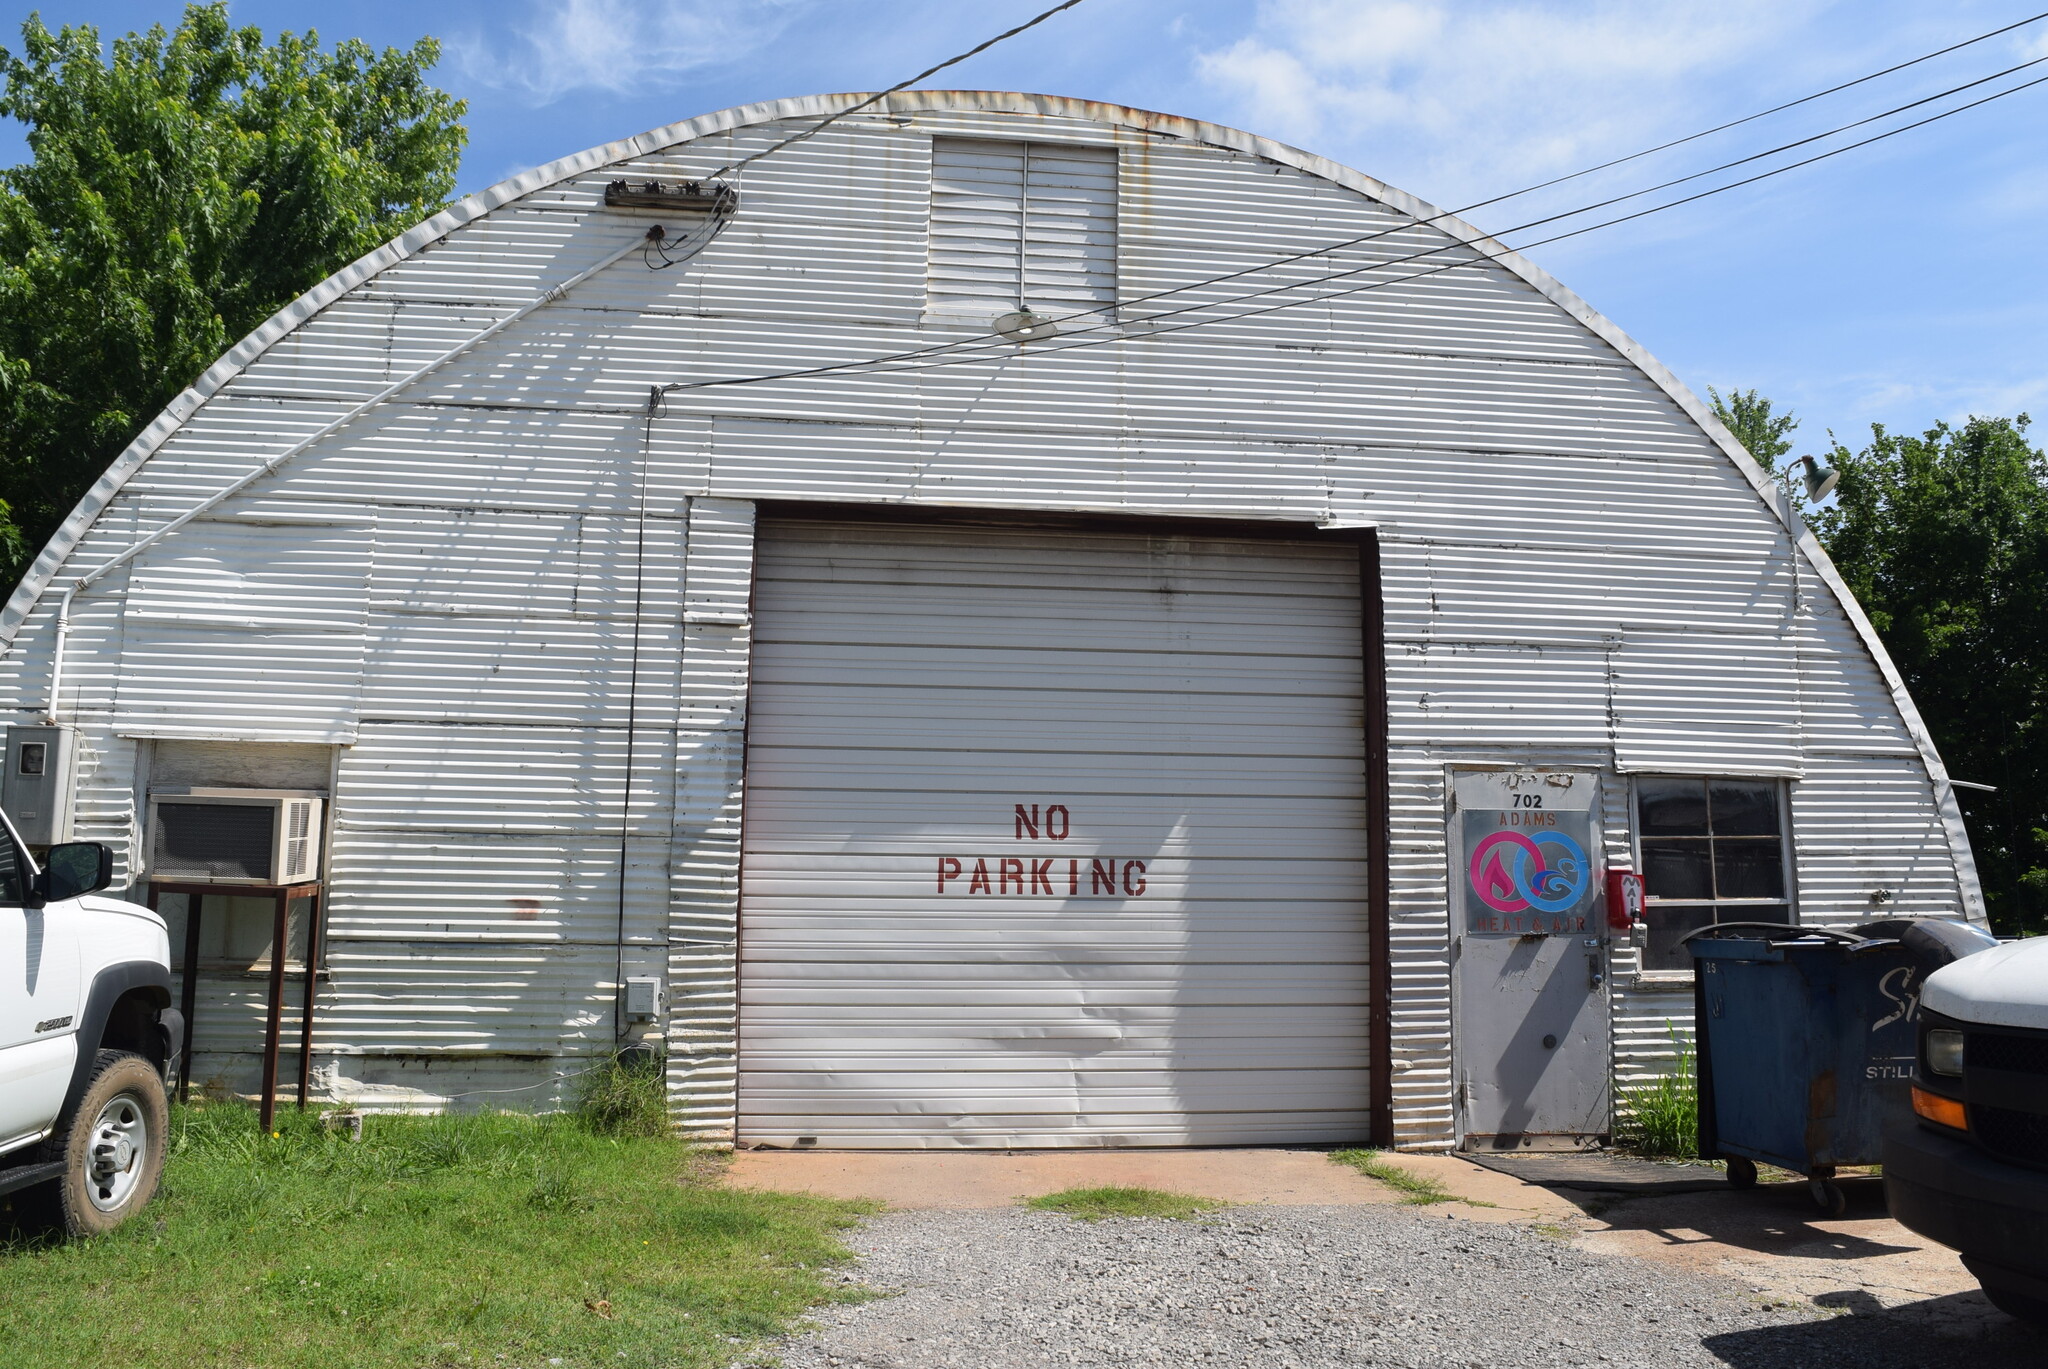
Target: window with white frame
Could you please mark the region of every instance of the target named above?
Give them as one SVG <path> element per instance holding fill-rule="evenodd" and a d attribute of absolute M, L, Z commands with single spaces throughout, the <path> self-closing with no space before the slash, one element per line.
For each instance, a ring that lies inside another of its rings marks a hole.
<path fill-rule="evenodd" d="M 934 140 L 928 268 L 928 306 L 932 311 L 992 316 L 1022 309 L 1050 317 L 1114 304 L 1116 291 L 1117 157 L 1113 149 L 1069 145 L 939 137 Z"/>
<path fill-rule="evenodd" d="M 1691 971 L 1691 955 L 1679 942 L 1689 931 L 1721 921 L 1792 922 L 1789 898 L 1784 795 L 1777 780 L 1667 777 L 1641 777 L 1635 783 L 1638 846 L 1646 889 L 1645 912 L 1649 938 L 1642 965 L 1646 971 Z"/>

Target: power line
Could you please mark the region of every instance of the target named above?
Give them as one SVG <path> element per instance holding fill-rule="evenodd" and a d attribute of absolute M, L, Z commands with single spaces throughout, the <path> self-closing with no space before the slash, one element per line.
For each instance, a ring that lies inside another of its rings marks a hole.
<path fill-rule="evenodd" d="M 1662 149 L 1653 148 L 1602 165 L 1460 208 L 1441 212 L 1430 217 L 1408 221 L 1364 235 L 1263 262 L 1210 278 L 1066 315 L 1067 319 L 1114 312 L 1267 271 L 1286 265 L 1358 246 L 1418 227 L 1428 226 L 1469 212 L 1473 209 L 1500 202 L 1595 171 L 1640 157 Z M 1502 230 L 1503 233 L 1517 232 L 1570 218 L 1634 198 L 1686 183 L 1826 138 L 1960 92 L 2038 64 L 2048 58 L 2039 58 L 1859 120 L 1689 175 Z M 734 384 L 822 375 L 926 357 L 1004 346 L 1004 341 L 991 337 L 981 337 L 934 344 L 881 356 L 716 383 Z M 2032 18 L 1899 64 L 1815 94 L 1661 146 L 1675 146 L 1764 116 L 1879 77 L 2048 17 L 2048 11 Z M 1084 333 L 1116 326 L 1113 320 L 1109 324 L 1091 326 L 1077 331 Z M 1319 282 L 1310 280 L 1273 288 L 1288 289 Z M 1393 265 L 1416 258 L 1412 256 L 1377 265 Z M 1357 273 L 1353 270 L 1320 279 L 1331 279 Z M 1187 310 L 1183 309 L 1152 317 L 1168 317 Z M 1253 298 L 1273 291 L 1269 290 L 1238 298 Z M 1208 307 L 1212 305 L 1197 305 L 1189 308 Z"/>
<path fill-rule="evenodd" d="M 1455 212 L 1461 214 L 1577 179 L 1723 132 L 1883 77 L 2005 34 L 2048 18 L 2048 10 L 2002 27 L 1840 84 L 1716 126 L 1699 132 L 1468 206 Z"/>
<path fill-rule="evenodd" d="M 2042 76 L 1961 106 L 1806 159 L 1672 201 L 1514 247 L 1497 254 L 1479 250 L 1480 262 L 1493 262 L 1503 256 L 1559 242 L 1678 207 L 1765 180 L 1889 138 L 2048 82 L 2048 76 Z M 1158 331 L 1171 332 L 1270 313 L 1308 303 L 1315 303 L 1417 279 L 1443 271 L 1481 263 L 1465 260 L 1389 282 L 1373 282 L 1319 295 L 1307 300 L 1285 302 L 1215 320 L 1201 320 Z M 1110 337 L 1074 343 L 1076 347 L 1100 345 L 1118 338 Z M 1354 271 L 1303 283 L 1312 284 L 1359 273 Z M 900 369 L 924 369 L 916 366 Z"/>
<path fill-rule="evenodd" d="M 1202 320 L 1149 331 L 1146 337 L 1248 318 L 1394 285 L 1403 284 L 1454 269 L 1492 262 L 1509 253 L 1520 252 L 1576 237 L 1688 204 L 1768 179 L 1873 144 L 2048 82 L 2048 76 L 2043 76 L 1922 119 L 1822 153 L 1733 182 L 1647 208 L 1511 248 L 1505 246 L 1502 253 L 1492 253 L 1465 243 L 1449 243 L 1388 261 L 1371 263 L 1345 271 L 1296 282 L 1290 282 L 1229 300 L 1199 303 L 1151 316 L 1143 321 L 1148 323 L 1180 314 L 1218 307 L 1352 277 L 1368 271 L 1377 271 L 1438 255 L 1446 251 L 1470 250 L 1478 254 L 1475 260 L 1461 260 L 1390 280 L 1374 281 L 1361 285 L 1229 315 L 1223 318 Z M 990 337 L 966 344 L 945 344 L 941 346 L 960 348 L 971 346 L 1003 349 L 978 355 L 932 357 L 938 347 L 860 361 L 758 376 L 678 383 L 660 388 L 666 393 L 756 383 L 849 371 L 863 367 L 882 367 L 877 373 L 882 374 L 933 369 L 954 365 L 974 364 L 1011 355 L 1008 343 Z M 1058 339 L 1038 349 L 1041 355 L 1131 339 L 1121 332 L 1118 324 L 1113 322 L 1063 335 L 1074 340 L 1062 342 Z M 1515 232 L 1580 215 L 1600 206 L 1594 205 L 1533 221 L 1503 232 Z M 1111 335 L 1105 337 L 1083 338 L 1081 334 L 1106 331 Z M 2012 70 L 2019 70 L 2037 63 L 2028 63 Z M 898 361 L 913 363 L 898 365 Z"/>
<path fill-rule="evenodd" d="M 843 110 L 760 151 L 713 171 L 705 180 L 712 180 L 740 170 L 793 144 L 814 136 L 841 119 L 871 107 L 885 99 L 945 69 L 958 64 L 1034 27 L 1062 12 L 1080 4 L 1084 0 L 1063 0 L 1057 4 L 1025 22 L 986 40 L 967 51 L 945 60 L 912 77 Z"/>

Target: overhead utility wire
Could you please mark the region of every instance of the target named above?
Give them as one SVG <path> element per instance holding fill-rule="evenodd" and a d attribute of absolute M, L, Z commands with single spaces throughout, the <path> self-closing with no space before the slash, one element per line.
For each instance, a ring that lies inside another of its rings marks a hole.
<path fill-rule="evenodd" d="M 1195 290 L 1266 271 L 1295 262 L 1329 254 L 1405 231 L 1409 228 L 1435 224 L 1445 219 L 1459 216 L 1479 207 L 1502 202 L 1544 187 L 1539 185 L 1512 192 L 1454 210 L 1444 211 L 1430 217 L 1402 223 L 1351 239 L 1325 245 L 1287 256 L 1259 263 L 1236 271 L 1156 292 L 1120 301 L 1110 305 L 1077 311 L 1064 317 L 1071 319 L 1096 314 L 1108 313 Z M 932 355 L 952 354 L 970 350 L 1003 345 L 998 340 L 986 337 L 975 338 L 935 344 L 891 354 L 813 368 L 807 368 L 727 383 L 751 383 L 755 380 L 769 380 L 827 374 Z M 1790 149 L 1905 110 L 1983 83 L 1971 82 L 1868 118 L 1850 123 L 1811 138 L 1799 140 L 1768 151 L 1727 163 L 1689 177 L 1682 177 L 1642 191 L 1632 192 L 1636 196 L 1650 193 L 1737 166 L 1756 159 Z M 1632 197 L 1624 195 L 1503 231 L 1508 232 L 1523 231 L 1530 227 L 1587 212 Z M 1935 53 L 1895 66 L 1834 88 L 1838 90 L 1914 64 L 1941 53 Z M 2008 30 L 2001 29 L 1941 51 L 1951 51 Z M 1575 172 L 1542 184 L 1551 185 L 1600 169 L 1596 167 L 1584 172 Z M 1719 130 L 1708 130 L 1702 133 L 1664 145 L 1668 147 L 1691 141 Z M 1650 149 L 1643 153 L 1634 154 L 1603 165 L 1613 166 L 1660 149 Z M 1797 101 L 1790 102 L 1777 108 L 1787 108 L 1832 92 L 1824 91 Z M 2033 63 L 2026 63 L 1982 80 L 1991 80 L 2025 68 Z M 1773 111 L 1763 112 L 1721 127 L 1726 128 L 1758 118 Z M 2035 18 L 2048 17 L 2048 12 Z M 1093 326 L 1079 331 L 1092 331 Z M 1344 272 L 1339 275 L 1353 274 L 1356 272 Z M 2020 23 L 2030 23 L 2036 20 L 2027 20 Z M 1315 282 L 1299 282 L 1295 284 L 1307 284 Z"/>
<path fill-rule="evenodd" d="M 712 180 L 740 170 L 793 144 L 814 136 L 838 121 L 866 109 L 938 72 L 958 64 L 1032 28 L 1062 12 L 1080 4 L 1084 0 L 1064 0 L 1027 21 L 988 39 L 967 51 L 945 60 L 912 77 L 832 115 L 758 152 L 719 168 L 703 179 Z"/>
<path fill-rule="evenodd" d="M 1508 256 L 1557 242 L 1564 242 L 1569 238 L 1578 238 L 1620 223 L 1627 223 L 1632 219 L 1637 219 L 1692 203 L 1731 191 L 1737 191 L 1747 184 L 1754 184 L 1759 180 L 1765 180 L 1807 166 L 1862 148 L 1867 148 L 1871 144 L 1922 127 L 1978 107 L 2020 92 L 2041 84 L 2048 84 L 2048 76 L 2036 76 L 2036 78 L 1976 100 L 1970 100 L 1967 105 L 1959 105 L 1954 109 L 1947 109 L 1941 113 L 1879 133 L 1839 148 L 1835 148 L 1798 162 L 1791 162 L 1785 166 L 1775 166 L 1770 170 L 1717 186 L 1693 195 L 1635 211 L 1579 227 L 1564 234 L 1552 234 L 1552 236 L 1510 248 L 1504 244 L 1502 252 L 1488 252 L 1483 248 L 1473 248 L 1479 255 L 1479 260 L 1458 260 L 1430 268 L 1430 271 L 1420 271 L 1392 281 L 1369 281 L 1363 285 L 1355 285 L 1306 299 L 1290 299 L 1258 309 L 1247 309 L 1239 314 L 1232 314 L 1226 318 L 1208 318 L 1168 328 L 1160 328 L 1155 332 L 1148 332 L 1139 338 L 1128 338 L 1128 340 L 1146 340 L 1160 332 L 1183 332 L 1189 328 L 1207 328 L 1212 324 L 1232 324 L 1244 318 L 1256 318 L 1265 314 L 1277 314 L 1282 309 L 1293 309 L 1307 303 L 1322 303 L 1328 299 L 1340 299 L 1349 295 L 1356 295 L 1391 285 L 1402 285 L 1448 271 L 1458 271 L 1459 266 L 1474 266 L 1483 262 L 1494 262 L 1503 256 Z M 1280 289 L 1297 289 L 1302 285 L 1316 285 L 1344 277 L 1353 277 L 1365 271 L 1377 271 L 1385 266 L 1397 266 L 1403 260 L 1416 260 L 1458 248 L 1470 248 L 1470 244 L 1455 243 L 1425 252 L 1420 252 L 1392 262 L 1375 262 L 1370 266 L 1361 266 L 1354 271 L 1342 271 L 1328 277 L 1318 277 L 1313 281 L 1301 281 L 1290 287 L 1280 287 Z M 897 371 L 931 371 L 940 367 L 955 367 L 988 361 L 994 357 L 949 357 L 940 361 L 928 361 L 903 367 L 892 367 L 887 371 L 883 371 L 883 375 L 892 375 Z M 1119 342 L 1127 339 L 1121 334 L 1113 334 L 1107 338 L 1088 338 L 1060 346 L 1048 346 L 1042 349 L 1042 355 L 1065 350 L 1076 350 L 1085 346 L 1101 346 L 1106 342 Z M 720 381 L 706 381 L 701 385 L 719 385 Z M 1252 295 L 1241 295 L 1240 299 L 1251 299 Z M 1190 309 L 1197 307 L 1206 307 L 1206 305 L 1190 305 Z M 1262 293 L 1276 293 L 1276 291 L 1262 291 Z M 750 383 L 750 381 L 737 381 L 737 383 Z M 1167 316 L 1155 316 L 1155 318 L 1167 318 Z M 1177 312 L 1186 312 L 1185 308 Z"/>
<path fill-rule="evenodd" d="M 1840 84 L 1674 140 L 1468 206 L 1453 212 L 1461 214 L 1590 175 L 1708 137 L 1863 84 L 2047 19 L 2048 10 L 2002 27 Z"/>
<path fill-rule="evenodd" d="M 897 371 L 930 369 L 934 364 L 967 364 L 1010 354 L 1011 342 L 997 337 L 979 337 L 881 356 L 754 376 L 672 383 L 658 388 L 662 394 L 693 390 L 851 372 L 887 374 Z M 2048 62 L 2045 56 L 1841 126 L 1691 174 L 1538 219 L 1487 235 L 1497 240 L 1504 234 L 1521 232 L 1570 219 L 1801 147 Z M 2037 79 L 1861 141 L 1754 176 L 1658 206 L 1508 250 L 1521 251 L 1576 236 L 1753 183 L 1876 142 L 2039 84 Z M 1229 299 L 1201 301 L 1147 316 L 1138 322 L 1148 323 L 1185 313 L 1206 310 L 1317 285 L 1438 255 L 1471 244 L 1453 243 L 1308 279 L 1286 282 Z M 1111 307 L 1120 309 L 1216 284 L 1385 237 L 1436 221 L 1434 219 L 1412 220 L 1347 241 L 1253 266 L 1239 271 L 1125 301 Z M 1057 338 L 1077 338 L 1090 333 L 1112 332 L 1112 337 L 1096 341 L 1114 340 L 1125 336 L 1120 322 L 1113 320 L 1057 335 L 1053 344 L 1039 348 L 1041 354 L 1089 342 L 1059 345 Z M 1350 291 L 1339 291 L 1280 306 L 1284 308 L 1340 296 Z M 1069 318 L 1109 312 L 1107 307 L 1080 311 Z M 1498 257 L 1475 247 L 1485 261 Z M 1434 271 L 1401 279 L 1417 279 Z M 1229 318 L 1253 316 L 1241 313 Z"/>
<path fill-rule="evenodd" d="M 1445 271 L 1479 264 L 1572 238 L 1678 207 L 1752 184 L 1880 141 L 2039 85 L 2048 84 L 2048 74 L 1961 106 L 1842 147 L 1734 182 L 1661 204 L 1514 247 L 1503 245 L 1504 251 L 1496 254 L 1477 249 L 1481 261 L 1458 261 L 1390 281 L 1377 281 L 1330 292 L 1305 300 L 1284 302 L 1214 320 L 1200 320 L 1157 331 L 1173 332 L 1246 318 L 1337 298 L 1418 279 Z M 1109 337 L 1071 343 L 1076 348 L 1093 346 L 1120 339 Z M 899 368 L 906 370 L 927 369 L 930 365 L 963 364 L 965 360 L 983 360 L 987 358 L 970 358 L 962 360 Z M 1356 275 L 1358 270 L 1338 275 Z M 1321 280 L 1337 279 L 1332 275 Z M 1452 248 L 1468 244 L 1452 244 Z"/>

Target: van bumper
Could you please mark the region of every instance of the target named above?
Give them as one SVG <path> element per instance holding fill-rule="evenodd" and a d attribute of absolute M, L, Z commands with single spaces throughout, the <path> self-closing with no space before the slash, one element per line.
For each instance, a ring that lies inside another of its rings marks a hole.
<path fill-rule="evenodd" d="M 2048 1299 L 2048 1243 L 2040 1234 L 2048 1229 L 2048 1173 L 1989 1157 L 1965 1139 L 1945 1134 L 1910 1118 L 1891 1121 L 1884 1132 L 1882 1154 L 1886 1198 L 1892 1216 L 1907 1228 L 1958 1251 L 1979 1282 L 1993 1282 L 2034 1297 Z"/>

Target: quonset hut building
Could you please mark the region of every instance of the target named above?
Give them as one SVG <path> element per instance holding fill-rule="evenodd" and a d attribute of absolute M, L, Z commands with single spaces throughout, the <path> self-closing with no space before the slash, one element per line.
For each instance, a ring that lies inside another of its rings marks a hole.
<path fill-rule="evenodd" d="M 1938 757 L 1870 626 L 1780 491 L 1673 375 L 1553 278 L 1450 216 L 1343 166 L 1240 131 L 1122 107 L 1009 92 L 907 92 L 719 179 L 736 197 L 686 187 L 854 102 L 834 95 L 735 108 L 571 157 L 473 196 L 312 289 L 232 350 L 150 426 L 84 498 L 4 609 L 9 720 L 70 729 L 72 835 L 113 845 L 123 886 L 200 868 L 151 822 L 152 802 L 200 788 L 317 795 L 327 924 L 312 1066 L 319 1093 L 373 1107 L 558 1103 L 622 1037 L 660 1041 L 679 1125 L 743 1144 L 1027 1146 L 1316 1142 L 1579 1144 L 1610 1129 L 1615 1086 L 1657 1071 L 1691 1021 L 1687 928 L 1756 917 L 1841 927 L 1880 913 L 1984 918 L 1957 806 Z M 262 1036 L 269 914 L 226 888 L 200 946 L 196 1076 L 246 1088 Z M 1603 875 L 1645 873 L 1647 936 L 1608 931 Z"/>

